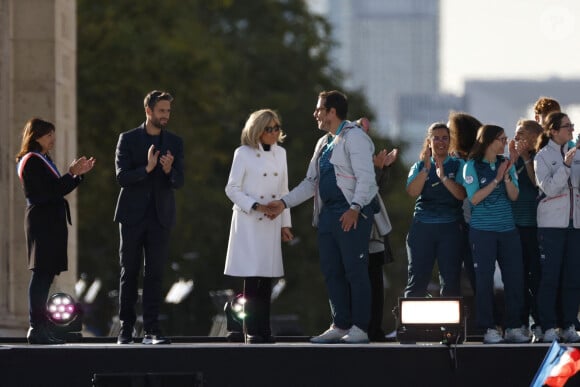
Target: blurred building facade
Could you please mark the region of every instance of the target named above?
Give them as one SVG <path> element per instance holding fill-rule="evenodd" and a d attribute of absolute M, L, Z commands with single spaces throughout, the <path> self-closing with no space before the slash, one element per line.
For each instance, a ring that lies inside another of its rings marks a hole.
<path fill-rule="evenodd" d="M 446 122 L 450 111 L 464 111 L 473 115 L 484 123 L 493 123 L 503 127 L 509 137 L 513 137 L 517 121 L 521 118 L 533 118 L 532 105 L 541 96 L 547 96 L 557 99 L 573 121 L 580 116 L 580 79 L 537 79 L 465 80 L 464 95 L 459 96 L 441 93 L 439 89 L 440 52 L 440 0 L 306 0 L 312 10 L 326 17 L 333 29 L 333 38 L 337 44 L 331 54 L 335 65 L 345 74 L 345 86 L 361 90 L 366 96 L 376 115 L 373 125 L 381 135 L 389 137 L 395 142 L 405 142 L 408 148 L 401 155 L 402 160 L 409 164 L 416 160 L 424 139 L 427 127 L 434 121 Z"/>
<path fill-rule="evenodd" d="M 533 106 L 538 97 L 545 96 L 557 99 L 563 111 L 569 113 L 572 123 L 575 119 L 580 120 L 580 79 L 563 79 L 553 78 L 542 80 L 466 80 L 465 87 L 466 110 L 478 118 L 481 122 L 499 125 L 505 129 L 508 137 L 513 137 L 517 121 L 522 118 L 529 119 L 534 119 Z M 578 128 L 575 133 L 577 136 Z"/>
<path fill-rule="evenodd" d="M 466 111 L 466 101 L 465 97 L 448 94 L 433 93 L 431 94 L 402 94 L 397 97 L 395 108 L 395 121 L 397 126 L 402 129 L 397 137 L 397 141 L 404 141 L 407 146 L 406 150 L 401 156 L 403 161 L 408 164 L 411 164 L 418 160 L 428 128 L 432 122 L 447 122 L 450 111 Z"/>
<path fill-rule="evenodd" d="M 382 135 L 396 138 L 406 130 L 397 119 L 397 101 L 400 95 L 418 94 L 422 95 L 437 93 L 439 86 L 439 20 L 440 4 L 439 0 L 312 0 L 307 0 L 312 9 L 326 17 L 333 29 L 333 38 L 339 45 L 330 53 L 334 63 L 345 75 L 345 86 L 352 89 L 359 89 L 363 91 L 376 116 L 373 126 Z"/>

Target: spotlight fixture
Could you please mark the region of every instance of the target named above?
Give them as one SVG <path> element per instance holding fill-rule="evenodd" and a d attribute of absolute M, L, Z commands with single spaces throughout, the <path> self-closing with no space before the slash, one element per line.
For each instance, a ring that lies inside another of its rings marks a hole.
<path fill-rule="evenodd" d="M 231 309 L 234 315 L 234 316 L 238 321 L 238 322 L 242 323 L 246 316 L 244 309 L 245 304 L 247 300 L 245 298 L 242 294 L 240 294 L 234 298 L 231 302 Z"/>
<path fill-rule="evenodd" d="M 48 300 L 47 304 L 47 308 L 49 315 L 50 320 L 57 325 L 67 325 L 73 321 L 77 317 L 76 308 L 74 300 L 70 295 L 63 293 L 56 293 L 51 296 Z"/>
<path fill-rule="evenodd" d="M 72 296 L 65 293 L 55 293 L 48 298 L 47 305 L 47 311 L 49 319 L 52 323 L 52 330 L 56 337 L 70 341 L 74 341 L 82 336 L 80 332 L 82 329 L 82 319 L 83 313 L 81 305 L 75 302 Z"/>
<path fill-rule="evenodd" d="M 399 298 L 398 315 L 397 340 L 402 343 L 431 342 L 436 341 L 449 345 L 463 342 L 465 335 L 465 329 L 463 301 L 462 297 L 419 298 L 411 297 L 409 298 Z"/>
<path fill-rule="evenodd" d="M 243 327 L 243 323 L 246 315 L 244 311 L 244 307 L 246 300 L 243 296 L 243 294 L 239 294 L 230 301 L 225 303 L 224 310 L 226 317 L 227 340 L 231 342 L 244 342 Z"/>

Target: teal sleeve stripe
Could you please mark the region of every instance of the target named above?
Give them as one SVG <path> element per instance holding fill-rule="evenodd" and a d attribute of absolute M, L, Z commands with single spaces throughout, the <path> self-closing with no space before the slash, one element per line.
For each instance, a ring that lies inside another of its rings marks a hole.
<path fill-rule="evenodd" d="M 463 178 L 463 184 L 466 190 L 468 199 L 471 201 L 473 196 L 479 189 L 479 183 L 474 165 L 474 160 L 469 160 L 465 165 L 464 169 Z"/>
<path fill-rule="evenodd" d="M 422 165 L 422 161 L 418 161 L 420 162 L 416 162 L 411 168 L 409 172 L 409 173 L 406 185 L 407 186 L 414 180 L 420 171 L 419 166 Z"/>

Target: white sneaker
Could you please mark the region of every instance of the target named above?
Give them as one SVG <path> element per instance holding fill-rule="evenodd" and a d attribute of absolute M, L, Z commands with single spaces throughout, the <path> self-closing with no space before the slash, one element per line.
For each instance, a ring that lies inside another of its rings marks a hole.
<path fill-rule="evenodd" d="M 361 329 L 354 325 L 350 329 L 347 334 L 342 337 L 340 341 L 344 343 L 352 344 L 356 344 L 369 343 L 369 339 L 368 334 Z"/>
<path fill-rule="evenodd" d="M 542 342 L 544 334 L 541 327 L 538 325 L 536 325 L 533 329 L 533 334 L 532 332 L 533 337 L 532 342 L 535 343 Z"/>
<path fill-rule="evenodd" d="M 569 343 L 575 343 L 580 342 L 580 334 L 579 336 L 576 330 L 575 325 L 570 325 L 568 328 L 562 331 L 561 336 L 562 342 Z"/>
<path fill-rule="evenodd" d="M 559 341 L 559 335 L 555 328 L 551 328 L 544 332 L 544 334 L 542 340 L 542 342 L 546 343 L 550 343 L 554 341 L 554 340 Z"/>
<path fill-rule="evenodd" d="M 337 327 L 333 324 L 326 331 L 319 335 L 311 338 L 309 342 L 319 344 L 324 344 L 339 343 L 342 337 L 346 335 L 350 330 L 344 330 Z"/>
<path fill-rule="evenodd" d="M 483 343 L 488 344 L 494 344 L 501 343 L 503 340 L 501 333 L 496 329 L 490 328 L 489 327 L 484 335 L 483 342 Z"/>
<path fill-rule="evenodd" d="M 505 332 L 504 338 L 505 342 L 512 343 L 526 343 L 530 341 L 529 332 L 527 335 L 526 333 L 527 329 L 526 328 L 525 332 L 523 328 L 508 328 Z"/>
<path fill-rule="evenodd" d="M 524 325 L 522 325 L 521 328 L 521 330 L 523 334 L 531 339 L 531 332 L 528 326 Z"/>

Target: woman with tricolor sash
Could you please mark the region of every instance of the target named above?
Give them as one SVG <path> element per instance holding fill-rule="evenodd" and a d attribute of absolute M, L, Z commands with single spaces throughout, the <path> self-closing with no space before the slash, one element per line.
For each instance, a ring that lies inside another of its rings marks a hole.
<path fill-rule="evenodd" d="M 21 149 L 16 157 L 18 175 L 22 184 L 26 200 L 25 227 L 29 268 L 32 272 L 29 288 L 29 311 L 30 327 L 27 336 L 29 344 L 61 344 L 65 342 L 54 336 L 49 327 L 46 311 L 46 303 L 50 287 L 55 276 L 67 270 L 67 246 L 68 234 L 67 223 L 71 225 L 69 205 L 64 197 L 79 185 L 83 175 L 91 170 L 96 162 L 93 158 L 82 157 L 73 161 L 69 167 L 68 173 L 61 175 L 48 153 L 54 148 L 56 138 L 54 124 L 38 118 L 31 118 L 23 128 Z"/>

